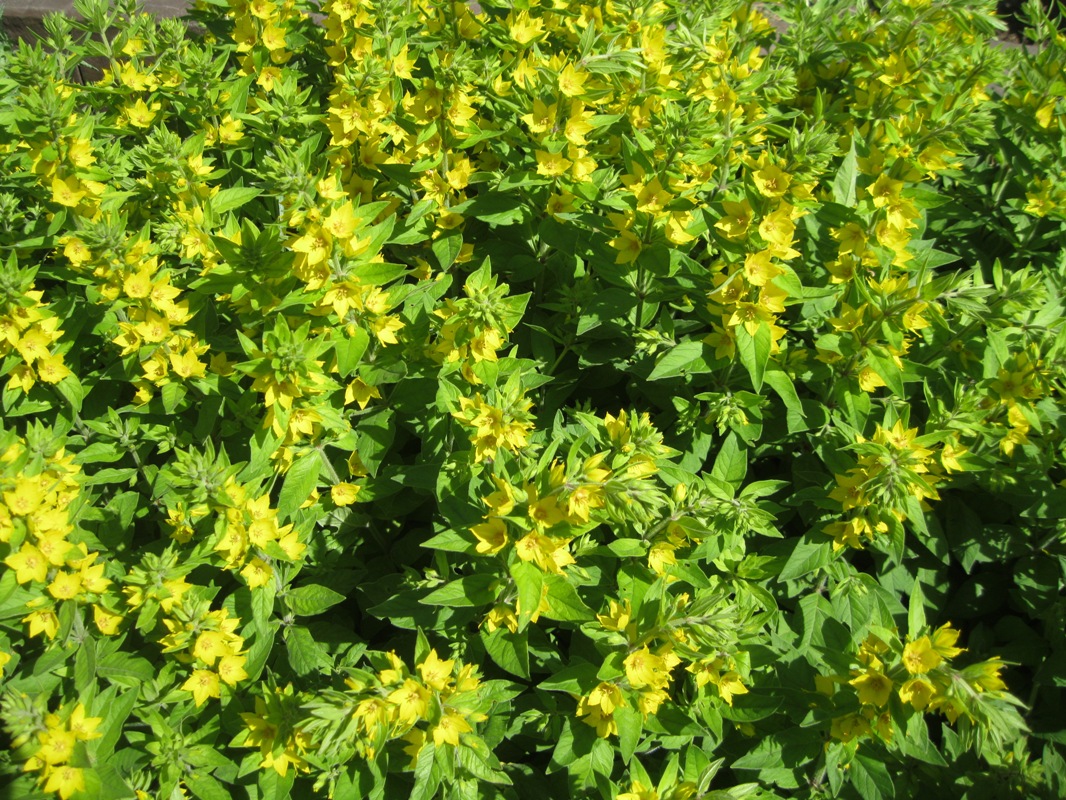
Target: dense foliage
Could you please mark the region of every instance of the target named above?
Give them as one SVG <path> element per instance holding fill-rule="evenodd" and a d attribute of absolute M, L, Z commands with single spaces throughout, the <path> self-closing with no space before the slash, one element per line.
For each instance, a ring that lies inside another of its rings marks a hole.
<path fill-rule="evenodd" d="M 769 797 L 1060 797 L 1065 794 L 1066 576 L 1066 327 L 1066 38 L 1029 2 L 1030 49 L 1001 47 L 992 3 L 937 0 L 743 2 L 352 0 L 201 0 L 187 21 L 155 20 L 125 2 L 77 0 L 78 19 L 49 17 L 45 42 L 5 53 L 0 81 L 0 709 L 6 743 L 0 769 L 9 797 L 112 798 L 497 798 L 600 797 L 609 800 Z"/>

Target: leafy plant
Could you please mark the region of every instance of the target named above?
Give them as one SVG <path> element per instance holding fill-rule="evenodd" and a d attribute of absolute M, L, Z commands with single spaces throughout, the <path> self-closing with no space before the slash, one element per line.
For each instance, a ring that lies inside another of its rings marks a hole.
<path fill-rule="evenodd" d="M 1035 0 L 1026 7 L 1035 51 L 996 46 L 992 2 L 521 2 L 200 0 L 184 21 L 154 19 L 129 1 L 76 0 L 77 18 L 48 16 L 44 41 L 12 50 L 0 76 L 0 679 L 6 791 L 22 798 L 500 798 L 594 796 L 618 800 L 783 797 L 1053 797 L 1062 795 L 1063 574 L 1066 561 L 1062 288 L 1066 273 L 1066 39 Z"/>

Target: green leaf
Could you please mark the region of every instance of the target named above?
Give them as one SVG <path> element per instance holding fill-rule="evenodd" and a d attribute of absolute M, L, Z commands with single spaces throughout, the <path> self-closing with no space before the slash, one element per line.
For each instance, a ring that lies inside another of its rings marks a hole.
<path fill-rule="evenodd" d="M 452 530 L 446 530 L 422 543 L 423 547 L 442 551 L 466 553 L 471 554 L 476 553 L 476 544 L 471 536 Z"/>
<path fill-rule="evenodd" d="M 516 561 L 509 569 L 518 591 L 518 617 L 519 631 L 523 630 L 539 607 L 543 596 L 544 574 L 537 566 L 530 562 L 522 561 Z"/>
<path fill-rule="evenodd" d="M 308 499 L 317 484 L 322 462 L 321 454 L 316 449 L 302 455 L 295 461 L 286 474 L 279 497 L 277 508 L 279 517 L 286 519 L 291 519 L 296 510 Z"/>
<path fill-rule="evenodd" d="M 608 322 L 624 320 L 635 307 L 637 302 L 632 292 L 618 288 L 611 288 L 596 293 L 588 302 L 583 304 L 577 322 L 577 335 L 582 336 L 588 332 Z"/>
<path fill-rule="evenodd" d="M 86 636 L 76 654 L 74 672 L 75 689 L 79 695 L 88 695 L 95 681 L 96 673 L 96 644 L 94 639 Z"/>
<path fill-rule="evenodd" d="M 860 754 L 856 754 L 850 763 L 848 774 L 850 782 L 864 800 L 887 800 L 895 797 L 895 790 L 891 777 L 885 764 L 878 759 Z"/>
<path fill-rule="evenodd" d="M 259 770 L 258 778 L 259 800 L 289 800 L 290 795 L 296 774 L 296 769 L 288 770 L 285 776 L 281 776 L 273 769 Z"/>
<path fill-rule="evenodd" d="M 455 261 L 461 250 L 463 242 L 462 233 L 456 228 L 447 232 L 434 241 L 431 248 L 438 261 L 439 266 L 442 271 L 447 271 Z"/>
<path fill-rule="evenodd" d="M 340 375 L 345 378 L 350 377 L 355 370 L 369 343 L 369 336 L 362 328 L 355 326 L 350 329 L 350 334 L 345 334 L 342 339 L 335 344 L 335 350 L 337 357 L 337 365 Z"/>
<path fill-rule="evenodd" d="M 740 445 L 737 434 L 731 431 L 722 444 L 717 455 L 711 473 L 713 477 L 737 487 L 743 482 L 747 472 L 747 450 Z"/>
<path fill-rule="evenodd" d="M 565 577 L 557 575 L 547 575 L 548 591 L 547 597 L 549 608 L 543 614 L 546 618 L 562 621 L 576 621 L 580 622 L 592 620 L 595 616 L 593 610 L 588 607 L 580 597 L 574 587 Z"/>
<path fill-rule="evenodd" d="M 430 605 L 457 607 L 482 606 L 494 603 L 496 596 L 496 585 L 499 579 L 494 575 L 481 573 L 477 573 L 454 580 L 435 590 L 420 600 L 423 604 Z"/>
<path fill-rule="evenodd" d="M 202 773 L 192 772 L 183 775 L 183 781 L 193 795 L 201 800 L 230 800 L 232 794 L 224 788 L 222 784 L 210 775 Z"/>
<path fill-rule="evenodd" d="M 643 716 L 638 710 L 627 706 L 615 708 L 613 716 L 618 729 L 619 745 L 619 751 L 624 764 L 628 764 L 640 740 L 643 728 Z"/>
<path fill-rule="evenodd" d="M 155 669 L 150 661 L 144 658 L 138 657 L 122 652 L 115 652 L 97 660 L 97 675 L 124 686 L 131 686 L 150 681 L 155 674 Z"/>
<path fill-rule="evenodd" d="M 309 584 L 292 589 L 285 596 L 285 600 L 293 614 L 300 616 L 313 616 L 322 613 L 333 606 L 345 600 L 345 596 L 325 586 L 314 584 Z"/>
<path fill-rule="evenodd" d="M 108 761 L 122 735 L 125 722 L 137 702 L 139 694 L 139 688 L 134 688 L 117 693 L 115 699 L 103 706 L 103 721 L 100 728 L 102 734 L 100 738 L 93 743 L 95 756 L 102 763 Z M 98 700 L 103 698 L 105 694 L 100 694 Z M 100 709 L 93 713 L 101 713 Z"/>
<path fill-rule="evenodd" d="M 866 350 L 868 364 L 894 394 L 900 397 L 905 396 L 905 391 L 902 376 L 902 371 L 895 361 L 893 357 L 878 346 L 872 346 Z"/>
<path fill-rule="evenodd" d="M 742 324 L 736 327 L 736 343 L 739 359 L 748 372 L 752 382 L 755 392 L 760 392 L 770 356 L 772 340 L 770 325 L 762 322 L 753 337 Z"/>
<path fill-rule="evenodd" d="M 305 626 L 289 626 L 285 634 L 286 649 L 290 666 L 299 675 L 307 675 L 316 671 L 330 672 L 333 666 L 332 661 L 322 645 L 315 639 Z"/>
<path fill-rule="evenodd" d="M 859 172 L 858 167 L 855 140 L 852 139 L 849 151 L 843 160 L 832 185 L 832 199 L 838 204 L 849 207 L 854 207 L 856 200 L 856 191 L 857 177 Z"/>
<path fill-rule="evenodd" d="M 591 690 L 598 682 L 598 666 L 586 661 L 582 661 L 573 664 L 557 672 L 547 679 L 538 684 L 538 688 L 548 691 L 556 691 L 577 694 L 583 694 Z"/>
<path fill-rule="evenodd" d="M 410 800 L 429 800 L 436 794 L 440 781 L 439 770 L 435 769 L 436 761 L 435 744 L 431 741 L 426 741 L 418 753 L 414 771 L 414 785 L 411 791 Z"/>
<path fill-rule="evenodd" d="M 480 632 L 482 641 L 489 655 L 496 664 L 509 673 L 524 678 L 529 679 L 529 667 L 528 646 L 525 632 L 513 634 L 504 628 L 498 628 L 490 633 L 483 627 Z"/>
<path fill-rule="evenodd" d="M 84 387 L 76 375 L 70 374 L 55 385 L 56 390 L 60 393 L 70 406 L 75 413 L 80 413 L 82 409 L 82 403 L 87 393 Z"/>
<path fill-rule="evenodd" d="M 261 193 L 259 189 L 248 187 L 235 187 L 221 190 L 208 201 L 210 208 L 217 214 L 222 214 L 236 209 L 251 201 Z"/>
<path fill-rule="evenodd" d="M 395 434 L 395 426 L 392 409 L 381 409 L 375 413 L 360 419 L 357 430 L 357 450 L 363 464 L 371 474 L 376 476 L 381 463 L 392 444 Z"/>
<path fill-rule="evenodd" d="M 473 198 L 451 208 L 453 212 L 480 219 L 492 225 L 509 225 L 525 221 L 531 216 L 527 203 L 519 193 L 508 193 L 489 190 L 479 193 Z"/>
<path fill-rule="evenodd" d="M 808 537 L 798 540 L 795 548 L 779 574 L 779 580 L 784 581 L 794 580 L 821 569 L 833 562 L 834 556 L 831 542 L 827 539 L 823 542 L 811 541 Z"/>
<path fill-rule="evenodd" d="M 705 345 L 700 341 L 685 341 L 676 345 L 660 359 L 646 380 L 652 381 L 683 376 L 692 372 L 706 372 L 708 368 L 703 355 Z"/>
<path fill-rule="evenodd" d="M 920 581 L 916 578 L 914 581 L 909 600 L 908 613 L 908 632 L 911 637 L 918 637 L 920 631 L 926 627 L 925 601 L 923 592 Z"/>
<path fill-rule="evenodd" d="M 642 557 L 648 552 L 648 544 L 641 539 L 631 538 L 622 538 L 613 541 L 602 547 L 596 549 L 596 553 L 608 553 L 618 558 Z"/>
<path fill-rule="evenodd" d="M 789 433 L 794 433 L 807 430 L 809 426 L 805 423 L 805 416 L 801 401 L 796 391 L 793 381 L 787 373 L 779 369 L 769 369 L 763 376 L 764 383 L 768 385 L 780 398 L 786 407 L 787 413 L 786 421 Z"/>

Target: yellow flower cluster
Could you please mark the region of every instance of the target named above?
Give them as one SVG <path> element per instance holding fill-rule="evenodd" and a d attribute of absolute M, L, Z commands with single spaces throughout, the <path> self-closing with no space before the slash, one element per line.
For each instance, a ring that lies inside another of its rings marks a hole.
<path fill-rule="evenodd" d="M 529 433 L 533 426 L 531 414 L 532 402 L 524 398 L 515 398 L 503 408 L 489 405 L 479 392 L 472 398 L 460 397 L 460 411 L 451 414 L 465 426 L 473 429 L 471 441 L 474 447 L 474 460 L 479 461 L 494 458 L 498 449 L 503 448 L 512 452 L 518 452 L 527 446 Z"/>
<path fill-rule="evenodd" d="M 787 331 L 777 324 L 778 316 L 784 312 L 788 295 L 783 278 L 795 284 L 795 276 L 786 263 L 801 254 L 795 248 L 795 222 L 803 213 L 797 204 L 809 198 L 809 187 L 796 181 L 764 152 L 757 160 L 749 159 L 747 166 L 748 176 L 756 191 L 757 203 L 755 207 L 747 197 L 723 201 L 724 215 L 714 224 L 717 230 L 726 240 L 743 246 L 747 251 L 743 262 L 727 265 L 713 277 L 715 289 L 708 294 L 710 312 L 721 319 L 705 341 L 714 347 L 717 358 L 734 358 L 736 351 L 736 328 L 742 325 L 749 336 L 755 336 L 764 325 L 770 329 L 771 352 L 777 352 L 779 341 Z"/>
<path fill-rule="evenodd" d="M 70 209 L 80 216 L 90 219 L 99 218 L 99 199 L 106 189 L 104 183 L 84 177 L 84 173 L 96 162 L 91 143 L 92 124 L 73 113 L 66 121 L 63 134 L 54 139 L 20 144 L 28 148 L 33 171 L 39 184 L 50 192 L 51 201 L 63 209 Z"/>
<path fill-rule="evenodd" d="M 224 517 L 215 528 L 221 531 L 213 549 L 222 557 L 224 570 L 238 571 L 249 587 L 253 589 L 261 588 L 275 579 L 273 563 L 275 559 L 292 562 L 298 562 L 307 547 L 291 524 L 282 526 L 278 524 L 276 509 L 271 507 L 269 494 L 254 497 L 244 485 L 230 478 L 224 489 L 232 504 L 218 510 Z"/>
<path fill-rule="evenodd" d="M 35 595 L 25 604 L 30 613 L 22 620 L 28 625 L 28 635 L 54 638 L 59 628 L 56 604 L 65 601 L 93 605 L 96 625 L 103 634 L 114 634 L 117 617 L 104 596 L 112 581 L 104 576 L 105 564 L 97 561 L 99 552 L 89 550 L 85 542 L 78 542 L 76 530 L 70 516 L 70 509 L 80 495 L 79 467 L 73 463 L 74 457 L 59 449 L 48 455 L 42 465 L 33 455 L 24 440 L 17 440 L 0 455 L 0 540 L 11 548 L 3 563 L 14 573 L 16 581 Z"/>
<path fill-rule="evenodd" d="M 200 706 L 210 698 L 220 698 L 221 682 L 233 688 L 248 676 L 244 668 L 247 659 L 243 650 L 244 638 L 235 632 L 240 624 L 240 619 L 231 617 L 225 609 L 206 611 L 200 603 L 185 603 L 180 601 L 173 605 L 163 623 L 168 632 L 160 641 L 164 653 L 172 654 L 176 660 L 193 668 L 181 688 L 192 693 L 196 706 Z"/>
<path fill-rule="evenodd" d="M 298 725 L 292 723 L 296 716 L 298 699 L 291 683 L 283 688 L 275 688 L 264 696 L 255 698 L 255 712 L 242 712 L 241 717 L 246 728 L 231 743 L 240 746 L 258 748 L 262 758 L 260 769 L 273 769 L 278 775 L 285 776 L 291 765 L 296 771 L 309 772 L 310 766 L 305 757 L 311 750 L 311 737 Z"/>
<path fill-rule="evenodd" d="M 995 379 L 990 384 L 991 396 L 984 401 L 983 406 L 992 409 L 987 421 L 1001 423 L 1002 412 L 1006 411 L 1006 430 L 1000 441 L 1000 449 L 1006 456 L 1011 457 L 1016 447 L 1029 444 L 1028 436 L 1035 414 L 1034 404 L 1047 394 L 1047 377 L 1049 373 L 1042 360 L 1034 354 L 1023 351 L 1012 356 L 1011 361 L 1000 368 Z"/>
<path fill-rule="evenodd" d="M 849 515 L 847 519 L 833 521 L 825 527 L 825 532 L 834 538 L 834 550 L 849 547 L 862 548 L 864 539 L 871 541 L 879 534 L 888 533 L 889 523 L 882 515 L 887 510 L 899 523 L 908 518 L 907 501 L 912 497 L 922 510 L 928 510 L 927 500 L 939 500 L 936 486 L 942 478 L 942 470 L 960 469 L 957 459 L 966 449 L 948 443 L 940 452 L 940 464 L 934 458 L 936 454 L 917 438 L 918 428 L 906 429 L 898 419 L 890 429 L 878 425 L 871 441 L 876 447 L 863 449 L 856 466 L 843 475 L 834 475 L 837 485 L 829 494 Z M 860 437 L 859 444 L 866 441 Z"/>
<path fill-rule="evenodd" d="M 836 717 L 831 721 L 831 737 L 847 743 L 865 736 L 875 735 L 886 741 L 892 740 L 894 727 L 889 704 L 894 690 L 900 701 L 917 712 L 936 711 L 944 714 L 952 724 L 963 714 L 972 717 L 968 693 L 1005 690 L 1005 685 L 998 676 L 1003 664 L 996 658 L 968 667 L 960 672 L 952 667 L 950 662 L 965 650 L 956 646 L 960 633 L 948 623 L 932 632 L 909 641 L 899 650 L 872 634 L 867 637 L 856 656 L 858 666 L 852 669 L 850 677 L 820 676 L 816 680 L 820 692 L 832 696 L 838 684 L 845 684 L 853 688 L 862 710 Z"/>
<path fill-rule="evenodd" d="M 476 710 L 481 683 L 476 667 L 450 659 L 441 659 L 435 649 L 429 651 L 413 671 L 392 651 L 382 655 L 384 662 L 378 671 L 352 670 L 353 675 L 345 680 L 346 691 L 329 692 L 321 708 L 326 717 L 335 718 L 337 708 L 341 709 L 345 723 L 343 735 L 362 758 L 371 759 L 390 741 L 402 740 L 413 767 L 424 744 L 431 739 L 436 748 L 460 746 L 462 735 L 474 731 L 473 725 L 487 719 L 484 714 Z M 262 758 L 260 769 L 272 769 L 284 776 L 290 766 L 301 771 L 309 771 L 310 766 L 305 757 L 311 754 L 312 741 L 322 725 L 315 712 L 320 706 L 314 701 L 305 702 L 303 708 L 310 709 L 311 717 L 300 721 L 291 685 L 282 690 L 276 690 L 256 700 L 256 713 L 241 713 L 246 729 L 233 741 L 236 745 L 259 748 Z"/>
<path fill-rule="evenodd" d="M 38 783 L 45 792 L 57 794 L 65 800 L 85 790 L 84 768 L 71 764 L 77 743 L 90 741 L 103 736 L 97 729 L 102 721 L 101 717 L 88 717 L 84 704 L 78 703 L 64 713 L 50 713 L 44 718 L 42 728 L 33 737 L 17 737 L 12 744 L 16 748 L 26 744 L 26 739 L 32 738 L 35 749 L 23 766 L 25 771 L 38 773 Z"/>
<path fill-rule="evenodd" d="M 35 290 L 31 281 L 24 290 L 18 285 L 0 286 L 0 302 L 4 303 L 0 316 L 0 360 L 16 352 L 23 362 L 13 364 L 6 372 L 8 387 L 27 393 L 38 380 L 48 384 L 55 384 L 72 374 L 64 360 L 64 347 L 57 345 L 64 332 L 59 327 L 61 321 L 47 304 L 42 303 L 43 292 Z M 20 274 L 13 270 L 2 282 L 16 283 Z"/>
<path fill-rule="evenodd" d="M 626 642 L 626 654 L 622 660 L 623 676 L 615 680 L 602 682 L 591 692 L 578 699 L 577 717 L 596 729 L 598 736 L 605 737 L 619 734 L 614 709 L 633 706 L 646 719 L 657 712 L 660 706 L 669 699 L 673 670 L 687 659 L 686 671 L 693 674 L 697 690 L 713 685 L 721 701 L 732 707 L 734 696 L 748 693 L 741 671 L 740 654 L 732 657 L 722 652 L 708 652 L 709 648 L 700 645 L 689 626 L 699 623 L 698 617 L 687 616 L 691 608 L 689 595 L 683 594 L 675 598 L 674 611 L 679 619 L 661 620 L 658 626 L 644 633 L 638 629 L 629 600 L 608 600 L 608 613 L 596 615 L 600 628 L 614 635 L 608 640 Z"/>

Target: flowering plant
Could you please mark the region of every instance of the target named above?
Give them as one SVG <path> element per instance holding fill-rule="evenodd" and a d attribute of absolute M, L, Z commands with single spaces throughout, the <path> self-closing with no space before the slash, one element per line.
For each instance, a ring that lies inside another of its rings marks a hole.
<path fill-rule="evenodd" d="M 76 798 L 499 798 L 592 796 L 615 800 L 782 797 L 1053 797 L 1066 786 L 1062 722 L 1066 545 L 1063 286 L 1066 281 L 1066 39 L 1035 0 L 1026 7 L 1033 48 L 1002 49 L 989 1 L 780 2 L 343 0 L 198 0 L 185 21 L 152 19 L 130 1 L 76 0 L 77 18 L 48 16 L 44 41 L 9 53 L 0 78 L 0 717 L 7 742 L 0 772 L 11 796 Z"/>

